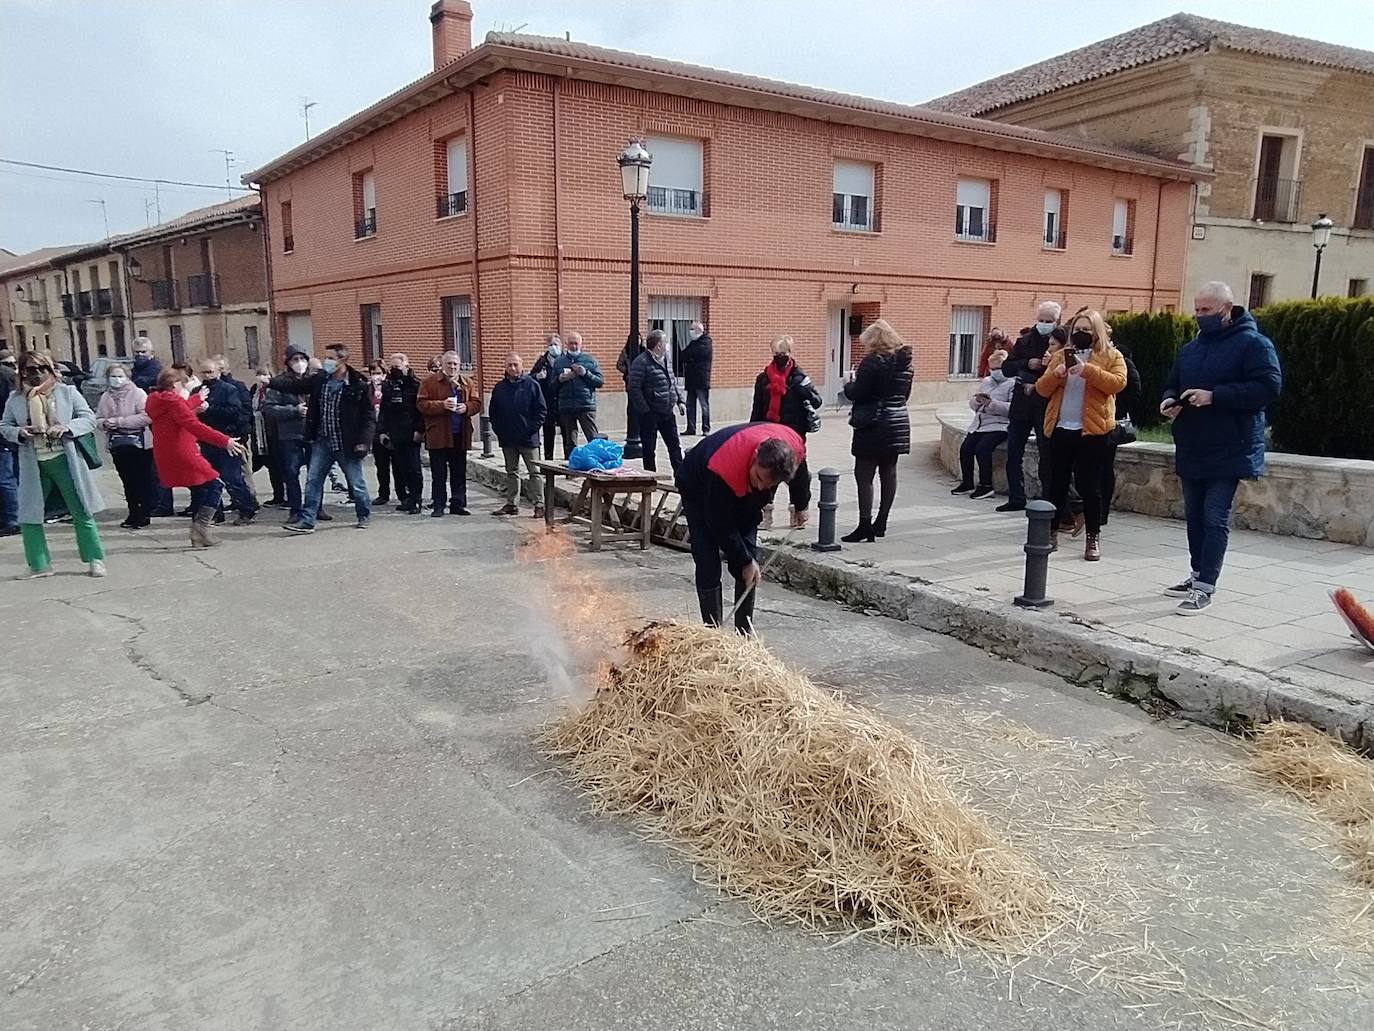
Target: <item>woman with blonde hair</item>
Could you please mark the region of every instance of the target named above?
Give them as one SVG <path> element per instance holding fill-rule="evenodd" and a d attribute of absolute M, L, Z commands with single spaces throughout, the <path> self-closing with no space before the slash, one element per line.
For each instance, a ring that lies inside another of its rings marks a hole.
<path fill-rule="evenodd" d="M 912 351 L 886 320 L 878 319 L 860 334 L 860 343 L 868 350 L 857 370 L 852 372 L 844 386 L 844 394 L 853 404 L 849 421 L 854 430 L 851 451 L 855 459 L 855 476 L 859 499 L 860 519 L 856 530 L 840 539 L 848 543 L 869 542 L 885 535 L 887 520 L 896 495 L 898 458 L 910 452 L 910 423 L 906 405 L 913 385 Z M 875 472 L 879 476 L 881 491 L 877 519 L 873 518 L 873 480 Z"/>
<path fill-rule="evenodd" d="M 1083 308 L 1068 321 L 1069 345 L 1050 358 L 1045 373 L 1036 384 L 1036 391 L 1047 400 L 1044 429 L 1050 440 L 1052 479 L 1048 498 L 1056 507 L 1059 524 L 1066 517 L 1070 478 L 1082 500 L 1087 533 L 1084 560 L 1097 561 L 1101 557 L 1099 536 L 1102 522 L 1101 473 L 1109 445 L 1109 436 L 1115 425 L 1115 396 L 1126 386 L 1127 374 L 1123 356 L 1111 343 L 1110 331 L 1098 311 Z M 1052 534 L 1052 546 L 1058 548 L 1058 527 Z"/>

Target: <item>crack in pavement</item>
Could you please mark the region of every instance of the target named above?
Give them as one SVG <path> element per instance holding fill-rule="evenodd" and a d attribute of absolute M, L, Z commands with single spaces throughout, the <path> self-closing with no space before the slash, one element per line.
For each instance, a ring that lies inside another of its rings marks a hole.
<path fill-rule="evenodd" d="M 199 705 L 211 699 L 211 693 L 197 694 L 174 678 L 164 675 L 137 647 L 139 639 L 149 631 L 142 618 L 124 613 L 100 611 L 72 600 L 53 598 L 49 600 L 95 617 L 111 618 L 136 628 L 134 634 L 122 642 L 128 661 L 137 669 L 148 675 L 153 681 L 166 685 L 187 705 Z"/>

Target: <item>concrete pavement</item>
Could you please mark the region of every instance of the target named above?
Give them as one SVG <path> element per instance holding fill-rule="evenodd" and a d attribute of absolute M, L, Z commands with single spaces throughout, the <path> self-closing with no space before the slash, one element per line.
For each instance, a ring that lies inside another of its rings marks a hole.
<path fill-rule="evenodd" d="M 771 588 L 760 599 L 760 624 L 769 646 L 819 680 L 881 710 L 937 752 L 967 797 L 1050 870 L 1076 916 L 1023 958 L 899 949 L 758 924 L 625 823 L 596 817 L 534 744 L 537 727 L 566 704 L 538 656 L 557 654 L 560 591 L 544 567 L 511 560 L 522 527 L 486 516 L 497 500 L 476 492 L 469 520 L 378 516 L 366 533 L 339 521 L 308 538 L 289 538 L 270 525 L 224 531 L 221 548 L 191 555 L 179 520 L 133 535 L 105 525 L 111 576 L 99 582 L 75 574 L 0 587 L 0 613 L 13 646 L 0 675 L 0 1026 L 9 1031 L 71 1029 L 758 1029 L 1268 1027 L 1354 1030 L 1374 1023 L 1368 927 L 1320 823 L 1248 777 L 1236 742 L 1201 728 L 1156 722 L 1142 712 L 940 636 Z M 571 650 L 641 618 L 692 613 L 689 559 L 660 550 L 577 556 L 574 566 L 621 603 L 592 628 L 569 628 Z M 54 551 L 63 572 L 77 568 L 69 529 L 53 528 Z M 16 542 L 0 542 L 0 577 L 21 570 Z"/>

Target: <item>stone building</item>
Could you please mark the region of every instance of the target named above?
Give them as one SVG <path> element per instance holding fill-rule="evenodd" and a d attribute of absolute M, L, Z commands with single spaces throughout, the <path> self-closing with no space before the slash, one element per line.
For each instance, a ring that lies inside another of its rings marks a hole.
<path fill-rule="evenodd" d="M 1321 261 L 1320 293 L 1353 296 L 1369 293 L 1374 282 L 1374 53 L 1180 14 L 932 100 L 928 106 L 939 110 L 1072 135 L 1082 140 L 1135 149 L 1184 162 L 1213 175 L 1196 186 L 1189 234 L 1185 295 L 1207 280 L 1226 279 L 1249 306 L 1310 295 L 1314 271 L 1313 221 L 1325 214 L 1336 224 Z"/>
<path fill-rule="evenodd" d="M 707 322 L 716 342 L 715 393 L 722 420 L 746 415 L 751 385 L 779 332 L 795 336 L 799 362 L 832 394 L 853 359 L 854 333 L 881 315 L 915 345 L 919 397 L 964 393 L 983 334 L 997 324 L 1016 329 L 1030 322 L 1038 298 L 1124 311 L 1178 305 L 1193 169 L 1177 161 L 1079 139 L 538 36 L 492 33 L 471 49 L 471 10 L 463 0 L 439 0 L 431 9 L 435 70 L 243 178 L 260 185 L 270 234 L 270 269 L 279 343 L 347 342 L 362 359 L 399 349 L 422 359 L 446 346 L 455 346 L 490 388 L 510 347 L 536 352 L 546 330 L 580 330 L 590 351 L 610 368 L 628 336 L 629 219 L 616 158 L 629 138 L 643 139 L 654 158 L 642 227 L 641 331 L 664 326 L 679 340 L 693 317 Z M 1127 212 L 1129 239 L 1112 241 L 1116 211 Z"/>

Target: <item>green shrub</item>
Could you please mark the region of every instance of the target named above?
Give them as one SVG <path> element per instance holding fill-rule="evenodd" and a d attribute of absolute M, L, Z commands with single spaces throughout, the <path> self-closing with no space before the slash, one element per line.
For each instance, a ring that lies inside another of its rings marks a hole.
<path fill-rule="evenodd" d="M 1255 312 L 1261 330 L 1276 346 L 1284 378 L 1283 393 L 1268 413 L 1272 429 L 1274 450 L 1306 455 L 1374 460 L 1374 298 L 1322 298 L 1317 300 L 1280 302 Z"/>
<path fill-rule="evenodd" d="M 1140 374 L 1142 383 L 1142 399 L 1135 414 L 1138 425 L 1149 428 L 1164 422 L 1158 411 L 1164 384 L 1170 372 L 1179 349 L 1197 334 L 1196 321 L 1190 316 L 1160 311 L 1151 313 L 1122 314 L 1109 319 L 1114 343 L 1131 357 Z"/>

